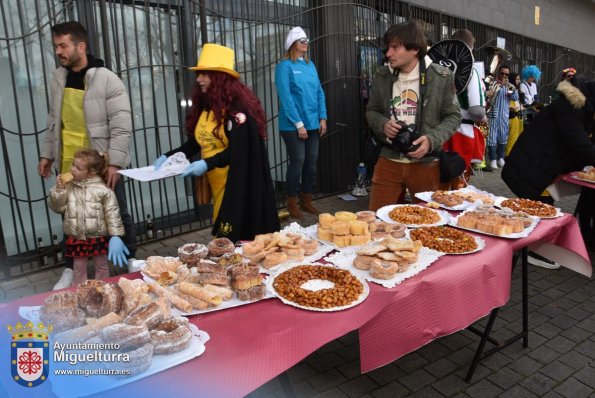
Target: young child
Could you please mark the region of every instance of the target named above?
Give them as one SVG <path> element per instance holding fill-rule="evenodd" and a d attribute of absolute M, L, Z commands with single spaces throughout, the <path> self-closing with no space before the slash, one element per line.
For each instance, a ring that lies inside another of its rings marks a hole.
<path fill-rule="evenodd" d="M 126 263 L 125 253 L 129 252 L 119 236 L 124 236 L 124 229 L 116 197 L 113 191 L 106 186 L 105 179 L 109 164 L 107 154 L 102 154 L 92 149 L 80 149 L 75 153 L 71 172 L 58 175 L 56 186 L 50 189 L 49 202 L 50 208 L 57 213 L 64 214 L 64 231 L 67 236 L 66 244 L 65 257 L 72 257 L 74 270 L 73 285 L 77 286 L 83 283 L 87 278 L 87 259 L 91 256 L 94 260 L 96 279 L 103 279 L 109 277 L 108 259 L 118 265 Z"/>

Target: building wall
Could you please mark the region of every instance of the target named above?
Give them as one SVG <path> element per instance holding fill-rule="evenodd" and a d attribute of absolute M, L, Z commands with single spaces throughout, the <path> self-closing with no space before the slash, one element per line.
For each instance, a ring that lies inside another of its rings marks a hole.
<path fill-rule="evenodd" d="M 507 0 L 414 0 L 407 2 L 413 5 L 431 9 L 462 18 L 467 19 L 542 41 L 573 49 L 591 55 L 595 55 L 595 45 L 593 41 L 595 34 L 595 2 L 591 0 L 566 0 L 562 1 L 554 0 L 527 1 Z M 535 26 L 535 6 L 540 6 L 540 24 Z"/>

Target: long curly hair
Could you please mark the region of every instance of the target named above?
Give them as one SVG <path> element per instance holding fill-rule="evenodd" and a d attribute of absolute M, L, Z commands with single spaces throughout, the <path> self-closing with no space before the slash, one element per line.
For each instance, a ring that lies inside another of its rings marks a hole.
<path fill-rule="evenodd" d="M 245 112 L 254 119 L 257 126 L 259 135 L 263 139 L 267 139 L 266 120 L 265 113 L 259 100 L 253 92 L 238 79 L 224 72 L 212 71 L 197 71 L 197 73 L 207 74 L 211 80 L 207 92 L 203 93 L 198 84 L 195 84 L 192 90 L 192 105 L 185 119 L 185 127 L 188 135 L 193 136 L 197 122 L 203 110 L 212 111 L 218 123 L 215 129 L 215 135 L 223 123 L 226 116 L 239 112 Z"/>
<path fill-rule="evenodd" d="M 541 77 L 542 72 L 541 71 L 536 65 L 529 65 L 525 67 L 524 67 L 521 72 L 521 77 L 523 81 L 525 81 L 529 78 L 531 77 L 535 78 L 536 81 L 539 81 Z"/>

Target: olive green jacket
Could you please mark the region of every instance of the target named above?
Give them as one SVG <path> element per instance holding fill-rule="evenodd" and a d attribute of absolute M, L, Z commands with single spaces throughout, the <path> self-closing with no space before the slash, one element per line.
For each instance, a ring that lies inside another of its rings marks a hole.
<path fill-rule="evenodd" d="M 419 122 L 419 103 L 416 119 L 419 133 L 429 137 L 431 144 L 431 152 L 427 156 L 436 156 L 441 149 L 443 144 L 454 134 L 461 122 L 460 107 L 455 93 L 454 76 L 448 68 L 433 63 L 428 66 L 426 74 L 426 91 L 422 100 L 423 112 L 423 121 Z M 393 74 L 386 64 L 374 75 L 369 101 L 366 108 L 366 117 L 368 124 L 375 135 L 381 142 L 388 143 L 387 138 L 382 131 L 382 127 L 389 118 L 390 112 L 389 104 L 392 97 L 393 83 L 398 79 L 398 69 Z M 379 156 L 391 159 L 397 159 L 401 157 L 400 153 L 385 144 Z"/>

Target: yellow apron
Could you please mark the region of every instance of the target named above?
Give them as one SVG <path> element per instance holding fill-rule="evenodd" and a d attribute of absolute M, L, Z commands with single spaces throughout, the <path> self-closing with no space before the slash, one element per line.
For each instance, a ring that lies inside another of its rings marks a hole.
<path fill-rule="evenodd" d="M 195 128 L 195 138 L 201 149 L 201 156 L 203 159 L 211 157 L 224 150 L 228 147 L 228 139 L 224 130 L 223 125 L 221 125 L 218 132 L 221 138 L 216 137 L 213 132 L 217 124 L 212 112 L 203 111 L 200 116 Z M 215 168 L 207 173 L 207 178 L 212 191 L 213 201 L 213 219 L 217 218 L 224 194 L 229 165 L 222 168 Z"/>
<path fill-rule="evenodd" d="M 73 162 L 75 152 L 80 149 L 90 147 L 90 142 L 86 130 L 86 126 L 83 108 L 83 98 L 86 91 L 70 88 L 65 88 L 63 98 L 61 119 L 62 121 L 62 155 L 60 172 L 63 173 L 70 170 Z"/>

